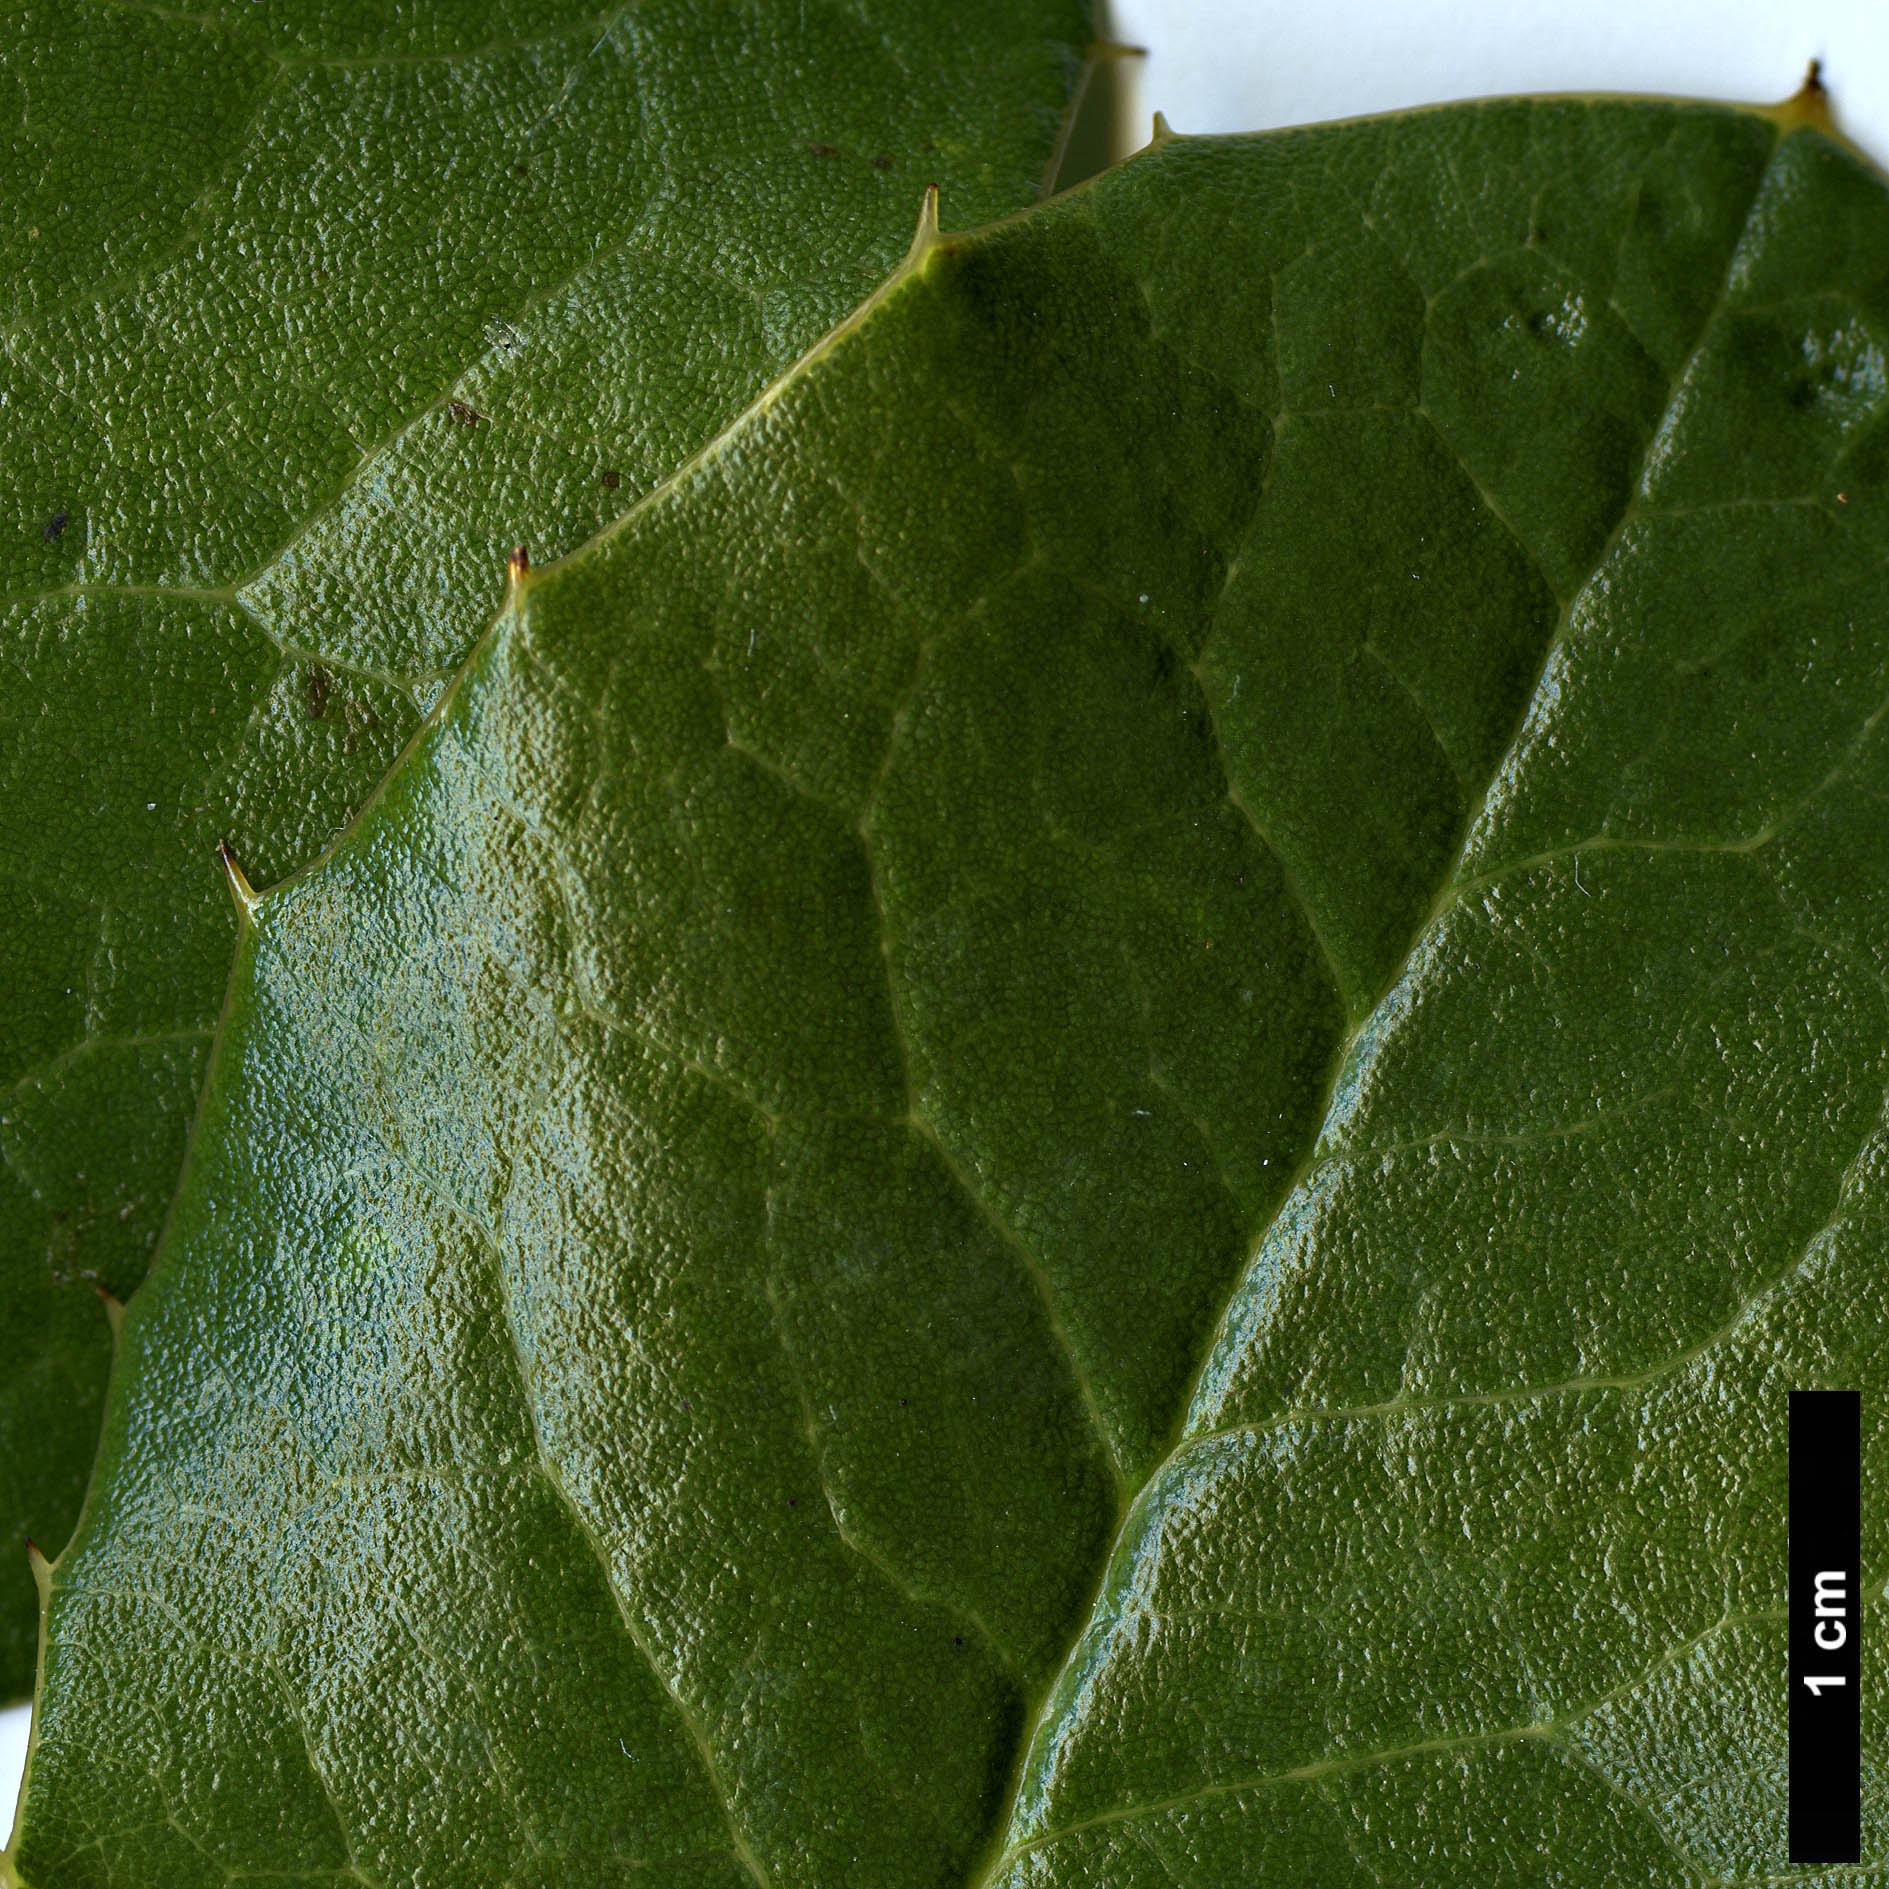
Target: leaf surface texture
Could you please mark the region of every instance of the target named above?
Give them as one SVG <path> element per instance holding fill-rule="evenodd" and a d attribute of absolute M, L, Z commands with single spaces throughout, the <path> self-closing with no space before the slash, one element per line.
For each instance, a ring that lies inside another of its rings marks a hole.
<path fill-rule="evenodd" d="M 645 0 L 598 16 L 556 0 L 465 0 L 455 5 L 235 5 L 183 12 L 80 0 L 74 6 L 11 8 L 0 30 L 0 95 L 12 100 L 0 176 L 0 962 L 0 1530 L 0 1697 L 29 1687 L 37 1611 L 19 1540 L 65 1541 L 93 1458 L 110 1345 L 94 1287 L 127 1298 L 143 1277 L 174 1188 L 235 938 L 213 851 L 227 840 L 257 884 L 304 864 L 359 809 L 492 614 L 510 545 L 528 541 L 542 561 L 587 539 L 698 449 L 881 279 L 907 246 L 927 181 L 941 184 L 949 219 L 976 223 L 1036 197 L 1087 39 L 1078 0 L 958 7 Z"/>
<path fill-rule="evenodd" d="M 254 906 L 166 1247 L 127 1319 L 99 1474 L 79 1537 L 54 1570 L 37 1741 L 13 1869 L 33 1889 L 279 1876 L 379 1884 L 1458 1884 L 1727 1882 L 1781 1872 L 1784 1389 L 1875 1382 L 1884 1163 L 1886 353 L 1889 203 L 1881 178 L 1819 131 L 1763 114 L 1643 103 L 1519 102 L 1245 140 L 1174 140 L 1038 212 L 927 248 L 710 452 L 578 554 L 521 584 L 387 786 L 329 854 Z"/>

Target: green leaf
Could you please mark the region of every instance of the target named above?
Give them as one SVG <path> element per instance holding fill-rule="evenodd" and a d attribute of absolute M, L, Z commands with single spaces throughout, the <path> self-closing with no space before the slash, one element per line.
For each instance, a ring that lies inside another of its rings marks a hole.
<path fill-rule="evenodd" d="M 174 1187 L 235 937 L 213 850 L 226 839 L 259 884 L 306 862 L 370 794 L 498 603 L 507 549 L 522 539 L 544 559 L 583 541 L 696 451 L 895 264 L 933 180 L 953 221 L 982 221 L 1037 195 L 1088 34 L 1083 0 L 981 0 L 976 6 L 643 0 L 602 20 L 556 0 L 463 0 L 451 6 L 244 4 L 183 13 L 81 1 L 12 11 L 0 37 L 0 92 L 16 102 L 0 158 L 0 275 L 7 299 L 0 388 L 0 963 L 0 1548 L 0 1698 L 30 1683 L 36 1607 L 18 1541 L 66 1539 L 94 1451 L 109 1348 L 95 1286 L 126 1298 L 142 1279 Z"/>
<path fill-rule="evenodd" d="M 175 1213 L 153 1279 L 127 1313 L 98 1477 L 50 1595 L 35 1746 L 12 1872 L 32 1889 L 289 1875 L 327 1882 L 859 1884 L 1686 1883 L 1780 1872 L 1783 1389 L 1881 1383 L 1888 929 L 1889 187 L 1801 115 L 1572 101 L 1489 105 L 1249 140 L 1174 141 L 1030 216 L 932 244 L 714 448 L 578 555 L 523 581 L 380 795 L 324 859 L 254 902 Z"/>

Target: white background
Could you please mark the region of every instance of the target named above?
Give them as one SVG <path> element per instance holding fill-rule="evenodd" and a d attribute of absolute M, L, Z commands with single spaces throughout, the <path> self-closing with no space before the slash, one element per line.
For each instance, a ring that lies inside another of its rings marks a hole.
<path fill-rule="evenodd" d="M 1521 92 L 1629 91 L 1770 103 L 1795 92 L 1810 58 L 1822 58 L 1842 129 L 1880 159 L 1889 160 L 1889 8 L 1880 0 L 1171 0 L 1110 0 L 1112 38 L 1148 49 L 1138 74 L 1140 143 L 1151 111 L 1161 109 L 1177 132 L 1236 131 L 1310 122 L 1462 98 Z"/>
<path fill-rule="evenodd" d="M 1128 74 L 1133 144 L 1144 141 L 1151 112 L 1159 107 L 1178 132 L 1236 131 L 1323 120 L 1453 99 L 1514 92 L 1627 91 L 1770 102 L 1794 92 L 1811 57 L 1821 57 L 1841 128 L 1873 154 L 1889 160 L 1889 0 L 1262 0 L 1114 0 L 1111 36 L 1147 49 Z M 13 1802 L 24 1757 L 29 1714 L 23 1709 L 0 1713 L 0 1806 Z"/>

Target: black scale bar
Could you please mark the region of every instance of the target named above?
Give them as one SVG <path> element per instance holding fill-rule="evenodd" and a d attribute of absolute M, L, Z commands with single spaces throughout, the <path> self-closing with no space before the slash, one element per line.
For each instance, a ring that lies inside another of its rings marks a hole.
<path fill-rule="evenodd" d="M 1789 1401 L 1789 1860 L 1794 1863 L 1852 1863 L 1860 1861 L 1860 1394 L 1846 1391 L 1791 1391 Z"/>

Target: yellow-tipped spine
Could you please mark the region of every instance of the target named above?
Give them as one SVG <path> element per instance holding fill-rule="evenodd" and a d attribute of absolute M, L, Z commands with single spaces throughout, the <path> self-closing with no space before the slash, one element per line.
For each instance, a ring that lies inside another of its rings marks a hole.
<path fill-rule="evenodd" d="M 906 269 L 916 268 L 940 239 L 938 216 L 939 191 L 936 183 L 926 185 L 916 229 L 905 262 Z"/>
<path fill-rule="evenodd" d="M 221 839 L 218 843 L 218 854 L 224 869 L 227 881 L 241 918 L 246 922 L 252 919 L 257 902 L 257 895 L 244 873 L 227 841 Z"/>

